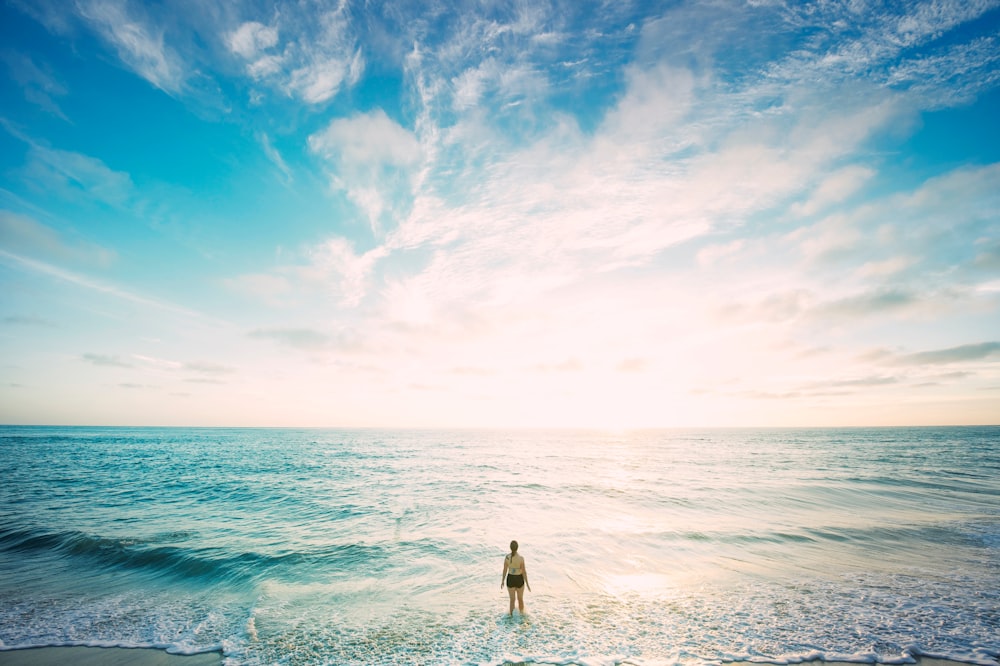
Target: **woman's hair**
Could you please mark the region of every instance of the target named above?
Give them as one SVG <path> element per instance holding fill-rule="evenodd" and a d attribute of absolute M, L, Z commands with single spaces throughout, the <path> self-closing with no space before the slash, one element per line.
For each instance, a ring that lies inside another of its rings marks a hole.
<path fill-rule="evenodd" d="M 516 554 L 518 549 L 518 543 L 515 539 L 510 542 L 511 556 L 512 556 Z"/>

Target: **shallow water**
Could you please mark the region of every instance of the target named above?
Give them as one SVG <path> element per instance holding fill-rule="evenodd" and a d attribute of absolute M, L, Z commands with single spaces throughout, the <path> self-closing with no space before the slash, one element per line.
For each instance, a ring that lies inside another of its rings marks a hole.
<path fill-rule="evenodd" d="M 231 664 L 502 663 L 506 660 L 576 664 L 709 662 L 740 658 L 792 661 L 813 658 L 898 662 L 918 653 L 996 665 L 1000 646 L 1000 428 L 596 432 L 152 429 L 8 427 L 0 429 L 0 640 L 5 648 L 32 645 L 147 645 L 184 653 L 221 649 Z M 507 618 L 507 594 L 499 588 L 503 554 L 511 538 L 519 539 L 529 572 L 528 614 Z"/>

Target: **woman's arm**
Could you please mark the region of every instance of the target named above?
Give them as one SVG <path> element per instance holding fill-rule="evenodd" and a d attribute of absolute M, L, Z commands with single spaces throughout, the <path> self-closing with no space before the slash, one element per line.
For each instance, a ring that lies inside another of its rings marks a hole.
<path fill-rule="evenodd" d="M 509 561 L 507 557 L 505 557 L 500 586 L 502 590 L 504 586 L 509 565 Z"/>

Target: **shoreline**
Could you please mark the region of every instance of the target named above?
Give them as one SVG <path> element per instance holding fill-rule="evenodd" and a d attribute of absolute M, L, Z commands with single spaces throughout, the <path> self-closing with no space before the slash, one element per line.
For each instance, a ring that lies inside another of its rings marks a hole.
<path fill-rule="evenodd" d="M 82 666 L 221 666 L 223 658 L 222 653 L 216 651 L 186 655 L 169 653 L 164 649 L 145 647 L 127 648 L 123 647 L 61 646 L 14 648 L 0 650 L 0 666 L 53 666 L 65 664 Z"/>
<path fill-rule="evenodd" d="M 0 666 L 52 666 L 70 663 L 81 666 L 221 666 L 224 656 L 219 652 L 209 652 L 190 655 L 171 654 L 162 649 L 138 647 L 134 648 L 75 646 L 53 646 L 4 649 L 0 651 Z M 914 656 L 914 666 L 968 666 L 970 662 L 932 657 Z M 727 666 L 786 666 L 792 663 L 785 660 L 733 661 L 705 662 Z M 828 661 L 815 659 L 795 662 L 796 666 L 807 665 L 838 666 L 858 666 L 862 664 L 879 664 L 883 662 L 862 662 Z M 503 666 L 530 666 L 536 662 L 505 662 Z M 897 660 L 885 664 L 897 664 Z"/>

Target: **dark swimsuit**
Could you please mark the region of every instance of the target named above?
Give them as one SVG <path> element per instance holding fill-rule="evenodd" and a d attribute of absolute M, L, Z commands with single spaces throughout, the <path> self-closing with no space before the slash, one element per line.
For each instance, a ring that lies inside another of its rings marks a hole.
<path fill-rule="evenodd" d="M 524 586 L 524 580 L 523 573 L 519 574 L 507 573 L 506 586 L 509 588 L 520 588 Z M 505 557 L 505 559 L 509 566 L 511 559 L 509 555 Z M 523 567 L 523 560 L 522 565 Z"/>

